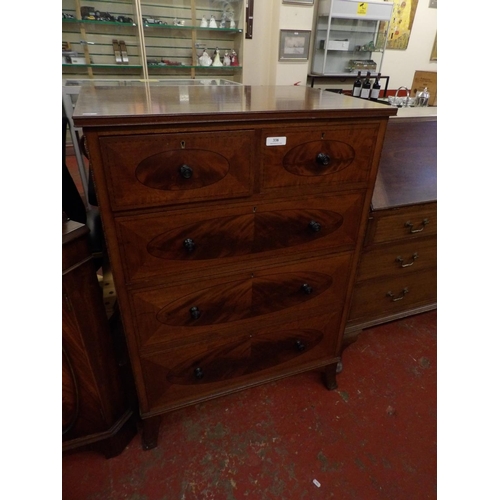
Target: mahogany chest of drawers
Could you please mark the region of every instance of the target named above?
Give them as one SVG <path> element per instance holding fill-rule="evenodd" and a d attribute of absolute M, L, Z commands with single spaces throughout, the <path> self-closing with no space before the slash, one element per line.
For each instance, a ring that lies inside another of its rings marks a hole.
<path fill-rule="evenodd" d="M 434 309 L 437 305 L 437 121 L 435 116 L 415 118 L 390 118 L 387 129 L 362 252 L 359 261 L 351 308 L 345 334 L 345 344 L 351 343 L 362 329 L 393 320 Z"/>
<path fill-rule="evenodd" d="M 193 86 L 183 87 L 142 85 L 128 88 L 90 87 L 82 89 L 74 114 L 75 125 L 82 126 L 87 140 L 103 223 L 144 424 L 143 445 L 146 450 L 155 446 L 161 415 L 165 412 L 308 370 L 323 369 L 327 388 L 333 389 L 357 260 L 362 242 L 388 118 L 396 109 L 304 87 Z"/>

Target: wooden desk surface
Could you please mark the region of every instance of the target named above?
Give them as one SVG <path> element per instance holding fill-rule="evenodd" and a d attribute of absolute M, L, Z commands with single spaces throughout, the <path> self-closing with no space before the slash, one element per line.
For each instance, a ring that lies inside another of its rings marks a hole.
<path fill-rule="evenodd" d="M 435 201 L 437 200 L 437 117 L 433 119 L 416 120 L 406 119 L 390 119 L 387 130 L 381 157 L 377 179 L 372 200 L 372 210 L 378 210 Z"/>

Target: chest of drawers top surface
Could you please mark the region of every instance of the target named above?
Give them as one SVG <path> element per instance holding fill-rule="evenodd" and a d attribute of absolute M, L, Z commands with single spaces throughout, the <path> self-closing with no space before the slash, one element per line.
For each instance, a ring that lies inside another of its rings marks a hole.
<path fill-rule="evenodd" d="M 307 87 L 295 86 L 181 86 L 150 86 L 146 83 L 142 86 L 127 87 L 125 86 L 107 87 L 92 84 L 82 87 L 73 116 L 76 126 L 96 126 L 123 125 L 125 118 L 128 125 L 171 123 L 174 118 L 176 123 L 189 123 L 196 122 L 206 124 L 230 120 L 276 120 L 281 115 L 298 119 L 310 119 L 313 111 L 316 118 L 323 116 L 345 118 L 376 117 L 396 115 L 398 109 L 387 106 Z M 210 122 L 206 123 L 208 114 Z"/>
<path fill-rule="evenodd" d="M 437 117 L 426 120 L 411 120 L 391 119 L 388 124 L 372 201 L 372 209 L 376 211 L 405 206 L 435 202 L 437 198 Z"/>

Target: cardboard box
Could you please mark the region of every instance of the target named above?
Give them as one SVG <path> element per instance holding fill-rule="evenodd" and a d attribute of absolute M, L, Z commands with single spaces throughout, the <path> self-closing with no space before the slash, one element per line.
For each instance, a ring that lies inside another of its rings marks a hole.
<path fill-rule="evenodd" d="M 411 93 L 414 97 L 419 91 L 422 91 L 426 86 L 430 95 L 429 98 L 429 106 L 437 106 L 437 72 L 423 71 L 415 71 L 411 89 Z"/>
<path fill-rule="evenodd" d="M 348 51 L 349 49 L 349 41 L 348 39 L 344 39 L 342 40 L 329 40 L 327 46 L 327 50 L 331 50 Z M 320 47 L 321 49 L 325 49 L 325 40 L 321 40 L 320 43 Z"/>

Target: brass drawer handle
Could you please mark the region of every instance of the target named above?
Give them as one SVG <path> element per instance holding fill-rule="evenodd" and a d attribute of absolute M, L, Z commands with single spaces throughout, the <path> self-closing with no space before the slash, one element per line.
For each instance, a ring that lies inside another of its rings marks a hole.
<path fill-rule="evenodd" d="M 395 261 L 401 264 L 400 267 L 403 268 L 409 267 L 413 265 L 415 261 L 418 257 L 418 253 L 415 252 L 412 256 L 412 261 L 408 263 L 404 264 L 404 259 L 400 256 L 398 256 Z"/>
<path fill-rule="evenodd" d="M 426 225 L 429 224 L 429 219 L 425 218 L 422 222 L 422 227 L 419 229 L 413 229 L 413 225 L 411 221 L 407 221 L 404 226 L 410 228 L 410 234 L 418 233 L 423 231 Z"/>
<path fill-rule="evenodd" d="M 395 302 L 403 299 L 405 295 L 409 293 L 409 292 L 408 288 L 404 288 L 398 297 L 394 296 L 394 295 L 391 291 L 387 292 L 386 296 L 390 297 L 393 303 L 394 302 Z"/>
<path fill-rule="evenodd" d="M 329 165 L 331 160 L 329 155 L 328 155 L 324 153 L 318 153 L 318 154 L 316 157 L 316 163 L 317 163 L 322 166 L 327 166 Z"/>

